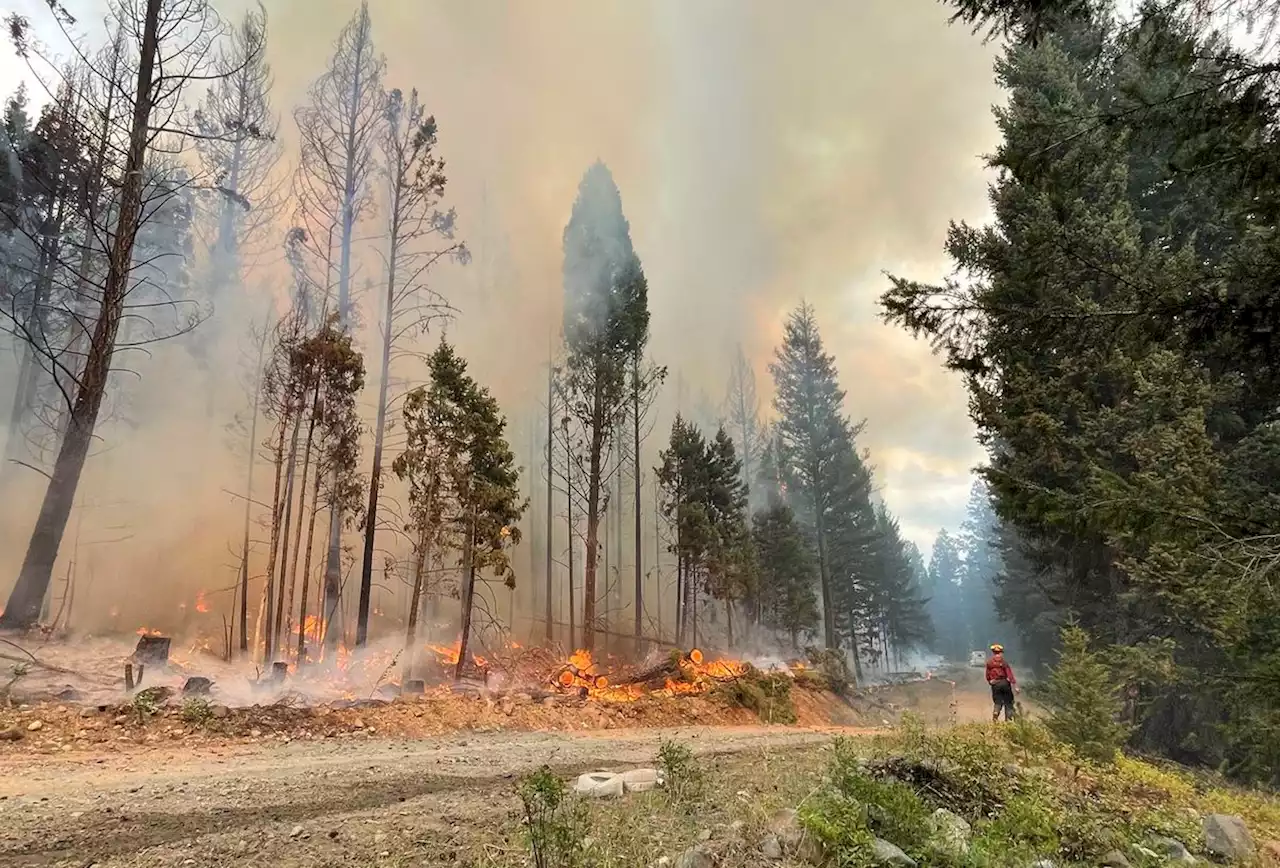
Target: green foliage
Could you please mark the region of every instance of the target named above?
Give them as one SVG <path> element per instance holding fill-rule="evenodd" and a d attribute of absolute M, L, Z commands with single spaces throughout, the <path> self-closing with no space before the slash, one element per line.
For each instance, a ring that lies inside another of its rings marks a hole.
<path fill-rule="evenodd" d="M 675 741 L 664 740 L 660 743 L 657 761 L 658 767 L 663 772 L 664 787 L 671 800 L 677 803 L 690 804 L 699 800 L 705 791 L 706 781 L 704 772 L 690 748 Z"/>
<path fill-rule="evenodd" d="M 524 777 L 517 783 L 517 790 L 524 812 L 524 831 L 535 868 L 576 868 L 585 864 L 583 839 L 587 828 L 586 805 L 569 792 L 564 782 L 547 768 L 543 768 Z"/>
<path fill-rule="evenodd" d="M 849 689 L 852 683 L 846 655 L 841 649 L 825 649 L 807 648 L 806 653 L 809 663 L 815 667 L 828 689 L 837 694 L 845 694 Z"/>
<path fill-rule="evenodd" d="M 1103 645 L 1128 649 L 1140 636 L 1169 636 L 1163 645 L 1111 655 L 1137 721 L 1130 742 L 1257 780 L 1277 782 L 1275 612 L 1280 598 L 1265 569 L 1280 550 L 1271 531 L 1280 519 L 1280 446 L 1274 414 L 1280 403 L 1280 341 L 1271 277 L 1280 262 L 1280 171 L 1274 90 L 1262 79 L 1275 73 L 1190 16 L 1196 1 L 1140 4 L 1116 27 L 1107 3 L 947 0 L 968 22 L 998 25 L 1017 36 L 995 66 L 1010 101 L 995 112 L 1003 140 L 991 157 L 993 220 L 990 226 L 953 225 L 946 248 L 964 282 L 934 286 L 896 278 L 882 300 L 886 318 L 928 338 L 950 367 L 966 376 L 974 420 L 992 461 L 984 471 L 999 519 L 1003 566 L 994 582 L 1001 618 L 1017 627 L 1021 654 L 1038 669 L 1052 660 L 1063 624 L 1075 620 Z M 1242 0 L 1227 5 L 1257 10 L 1260 3 Z"/>
<path fill-rule="evenodd" d="M 683 628 L 687 614 L 693 610 L 695 595 L 702 591 L 721 601 L 732 602 L 743 599 L 756 586 L 757 558 L 745 520 L 747 492 L 733 442 L 721 427 L 709 442 L 696 427 L 677 414 L 667 449 L 660 454 L 661 464 L 656 473 L 663 493 L 662 512 L 676 531 L 668 550 L 677 555 L 680 571 L 679 619 Z"/>
<path fill-rule="evenodd" d="M 201 697 L 189 697 L 183 701 L 180 712 L 182 718 L 185 722 L 198 725 L 206 724 L 213 718 L 212 707 L 209 701 Z"/>
<path fill-rule="evenodd" d="M 799 635 L 817 624 L 819 616 L 814 588 L 817 582 L 816 560 L 791 508 L 784 503 L 778 494 L 770 495 L 769 506 L 754 516 L 752 531 L 759 573 L 759 608 L 761 623 L 790 637 L 793 648 L 797 647 Z"/>
<path fill-rule="evenodd" d="M 1082 628 L 1072 625 L 1062 631 L 1063 646 L 1058 664 L 1053 668 L 1042 694 L 1042 699 L 1052 713 L 1047 721 L 1048 730 L 1060 740 L 1070 745 L 1079 756 L 1098 762 L 1114 762 L 1127 734 L 1127 727 L 1118 720 L 1123 706 L 1113 673 L 1092 648 L 1090 636 Z"/>
<path fill-rule="evenodd" d="M 739 677 L 723 683 L 717 691 L 731 702 L 754 711 L 765 724 L 786 724 L 795 723 L 797 719 L 796 712 L 791 696 L 791 677 L 784 673 L 763 673 L 751 668 L 746 673 Z"/>

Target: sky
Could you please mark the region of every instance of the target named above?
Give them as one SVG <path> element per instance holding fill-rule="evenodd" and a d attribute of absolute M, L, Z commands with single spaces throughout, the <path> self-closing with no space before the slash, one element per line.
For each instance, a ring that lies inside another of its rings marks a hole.
<path fill-rule="evenodd" d="M 958 527 L 981 451 L 974 441 L 961 381 L 944 371 L 924 343 L 878 321 L 876 299 L 888 286 L 884 272 L 937 281 L 950 270 L 941 248 L 949 220 L 984 221 L 988 212 L 982 156 L 998 142 L 990 107 L 1003 99 L 990 71 L 994 51 L 963 27 L 947 26 L 947 10 L 934 0 L 811 0 L 789 4 L 760 0 L 370 0 L 376 42 L 388 58 L 388 86 L 419 89 L 438 123 L 450 181 L 449 196 L 477 262 L 440 280 L 462 312 L 450 333 L 507 407 L 532 406 L 542 384 L 541 364 L 559 318 L 560 240 L 582 172 L 597 158 L 612 168 L 650 284 L 654 359 L 676 371 L 691 393 L 722 401 L 734 351 L 740 344 L 753 364 L 766 407 L 770 393 L 767 365 L 787 311 L 803 299 L 815 306 L 825 340 L 840 367 L 850 417 L 867 420 L 859 445 L 870 450 L 882 495 L 911 539 L 927 551 L 940 527 Z M 265 0 L 283 139 L 292 151 L 292 112 L 326 61 L 336 34 L 356 8 L 353 0 Z M 55 48 L 62 46 L 44 0 L 8 0 L 5 10 L 27 15 Z M 0 52 L 0 90 L 9 91 L 25 70 L 7 45 Z M 103 13 L 93 2 L 67 0 L 86 27 Z M 245 10 L 242 2 L 214 4 L 230 19 Z"/>

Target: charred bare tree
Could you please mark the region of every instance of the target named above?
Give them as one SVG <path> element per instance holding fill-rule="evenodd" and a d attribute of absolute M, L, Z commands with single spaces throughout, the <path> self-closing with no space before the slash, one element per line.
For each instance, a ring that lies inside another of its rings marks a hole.
<path fill-rule="evenodd" d="M 388 182 L 386 271 L 379 380 L 371 474 L 366 513 L 356 640 L 357 647 L 366 644 L 367 637 L 374 557 L 391 366 L 394 350 L 404 338 L 424 334 L 432 322 L 450 315 L 451 309 L 442 296 L 428 288 L 424 279 L 434 264 L 447 257 L 466 262 L 467 247 L 454 239 L 455 213 L 438 209 L 446 184 L 443 160 L 436 155 L 437 131 L 434 117 L 427 115 L 415 88 L 406 99 L 399 90 L 392 90 L 386 101 L 386 127 L 380 144 Z"/>
<path fill-rule="evenodd" d="M 298 178 L 300 220 L 313 240 L 338 238 L 337 311 L 339 327 L 348 330 L 352 319 L 351 286 L 353 263 L 354 228 L 372 205 L 370 178 L 374 169 L 374 150 L 384 119 L 383 75 L 385 64 L 372 42 L 372 28 L 367 1 L 363 3 L 341 32 L 327 70 L 311 87 L 309 104 L 294 114 L 301 137 L 301 168 Z M 337 613 L 342 585 L 341 571 L 343 514 L 331 509 L 324 577 L 324 624 L 331 625 Z M 337 631 L 326 628 L 325 643 L 331 651 L 336 649 L 339 638 Z M 330 488 L 337 492 L 343 487 L 339 479 L 330 479 Z"/>
<path fill-rule="evenodd" d="M 205 0 L 123 0 L 112 5 L 124 38 L 136 41 L 133 70 L 119 69 L 109 86 L 128 95 L 128 123 L 114 124 L 108 136 L 111 157 L 102 168 L 113 181 L 102 186 L 104 200 L 91 203 L 87 217 L 94 233 L 109 238 L 105 272 L 78 276 L 97 301 L 81 303 L 76 311 L 93 312 L 92 320 L 75 323 L 89 334 L 83 365 L 74 370 L 61 363 L 64 378 L 60 384 L 68 410 L 46 491 L 17 581 L 0 618 L 0 627 L 28 628 L 38 619 L 106 395 L 123 319 L 128 315 L 130 295 L 147 284 L 145 265 L 135 258 L 135 242 L 172 201 L 192 185 L 153 157 L 180 148 L 187 133 L 182 116 L 182 96 L 190 83 L 210 76 L 210 57 L 221 27 Z M 21 53 L 30 57 L 33 49 L 26 20 L 12 15 L 8 25 Z M 198 321 L 198 317 L 174 324 L 172 334 L 137 335 L 127 342 L 135 344 L 188 332 Z M 75 48 L 68 21 L 54 15 Z M 87 129 L 95 112 L 86 109 Z M 93 70 L 98 77 L 106 75 L 106 69 Z"/>

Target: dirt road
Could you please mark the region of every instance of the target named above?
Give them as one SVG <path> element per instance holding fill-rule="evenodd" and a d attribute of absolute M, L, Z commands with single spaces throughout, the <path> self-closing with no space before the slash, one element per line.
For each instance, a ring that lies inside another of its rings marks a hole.
<path fill-rule="evenodd" d="M 463 735 L 424 741 L 323 741 L 261 747 L 237 746 L 197 755 L 166 749 L 124 754 L 12 757 L 0 764 L 0 866 L 98 866 L 102 868 L 235 865 L 280 867 L 457 865 L 473 825 L 502 825 L 516 807 L 511 785 L 518 775 L 546 764 L 564 773 L 652 764 L 661 739 L 678 739 L 700 754 L 802 750 L 855 730 L 741 727 L 663 730 Z"/>

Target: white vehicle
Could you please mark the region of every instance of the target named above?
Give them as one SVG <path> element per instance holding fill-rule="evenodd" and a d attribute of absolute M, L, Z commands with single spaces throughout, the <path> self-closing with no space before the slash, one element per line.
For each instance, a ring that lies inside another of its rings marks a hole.
<path fill-rule="evenodd" d="M 985 667 L 986 663 L 986 654 L 982 651 L 972 651 L 969 660 L 969 665 L 972 667 Z"/>

